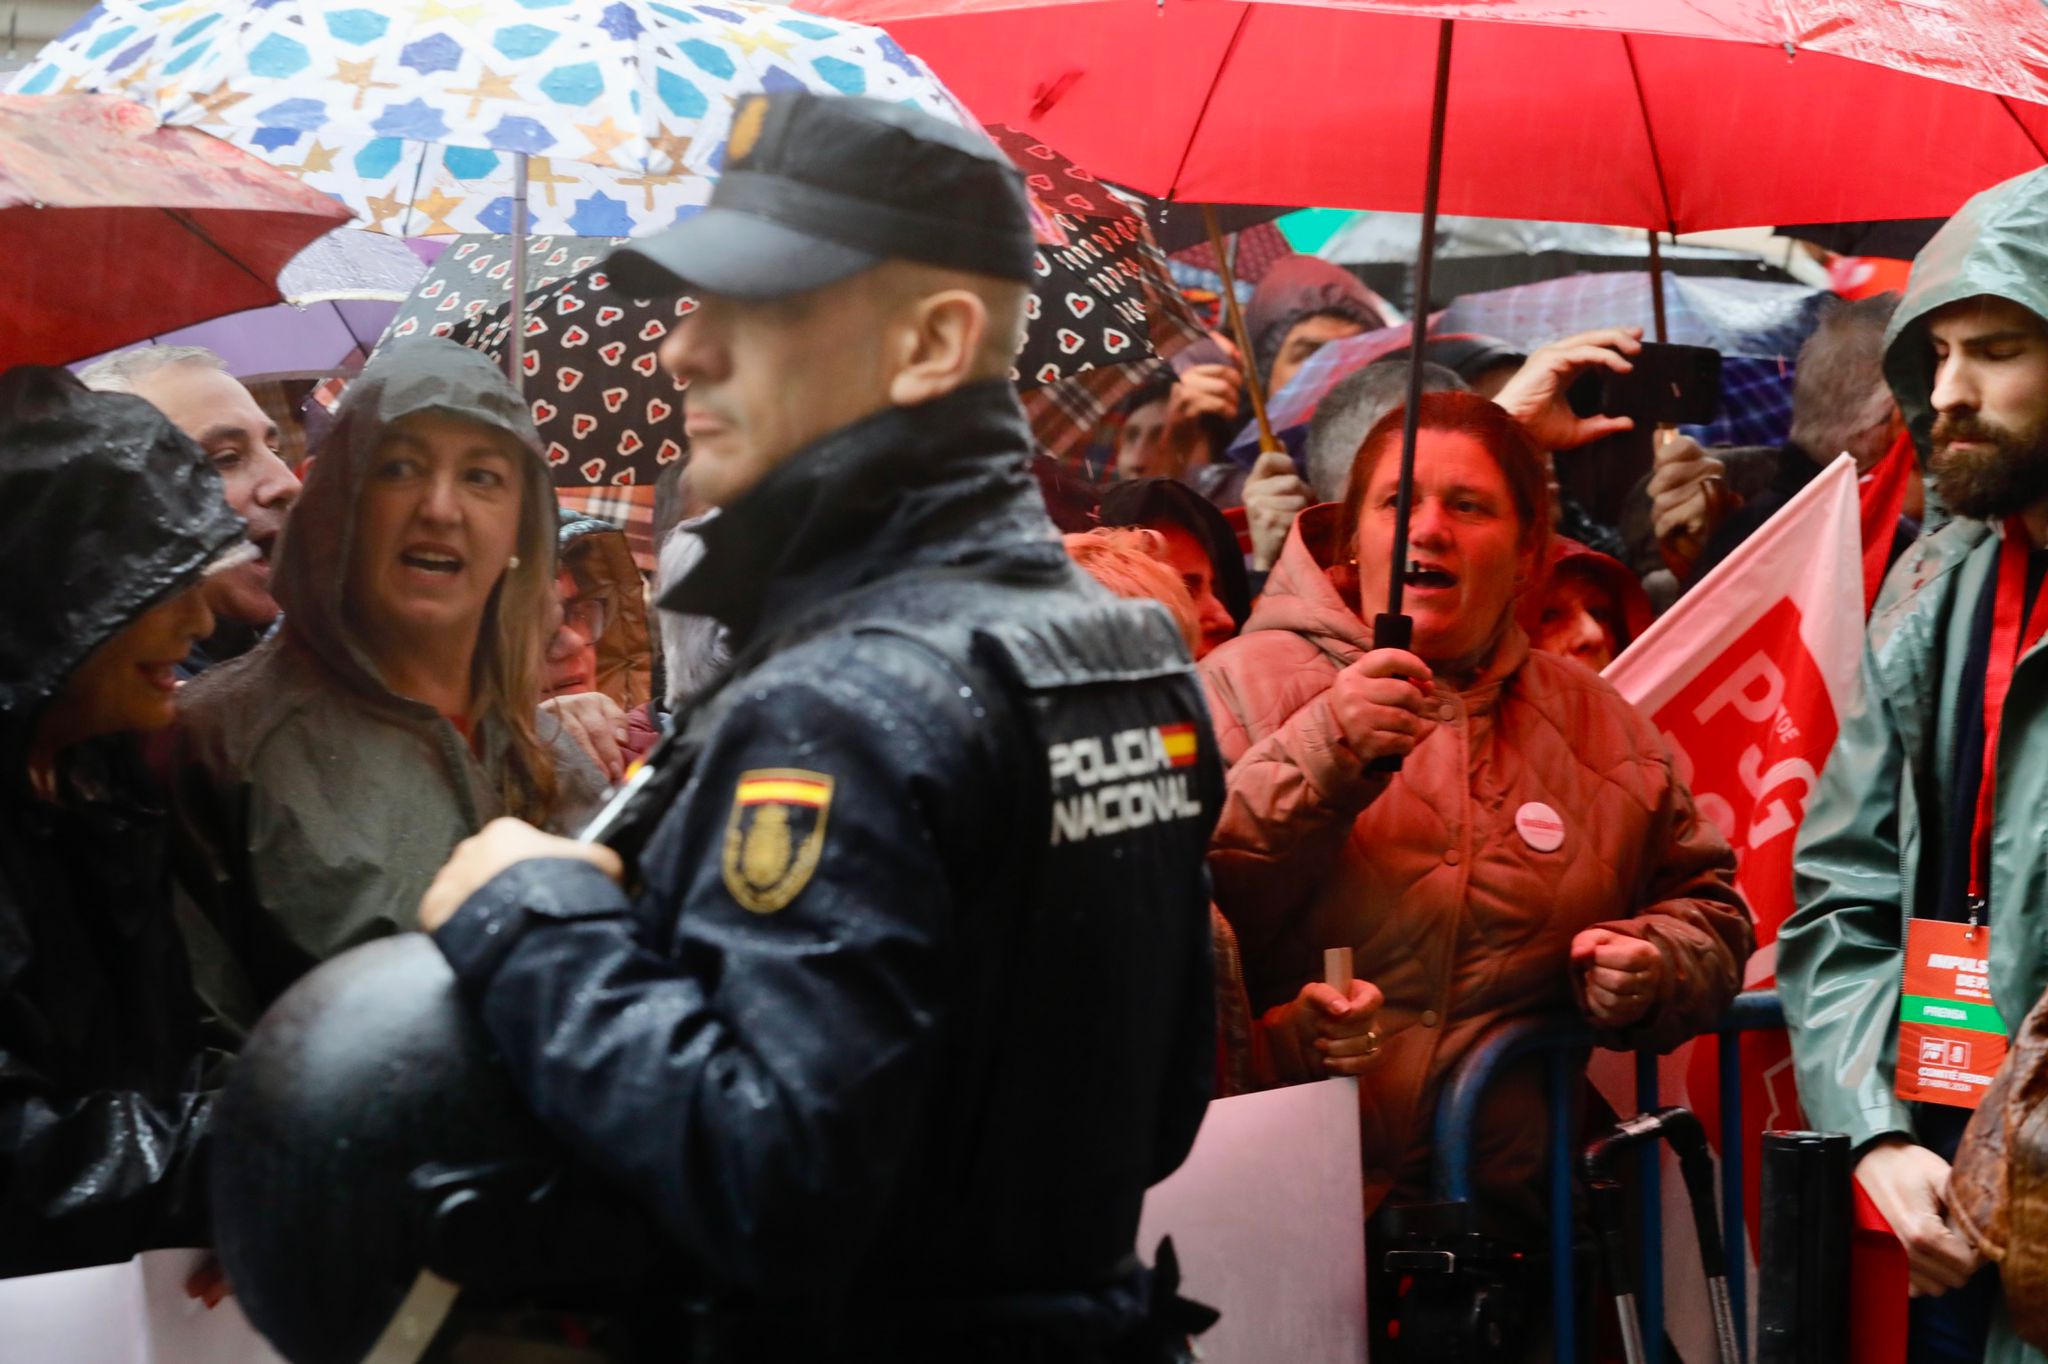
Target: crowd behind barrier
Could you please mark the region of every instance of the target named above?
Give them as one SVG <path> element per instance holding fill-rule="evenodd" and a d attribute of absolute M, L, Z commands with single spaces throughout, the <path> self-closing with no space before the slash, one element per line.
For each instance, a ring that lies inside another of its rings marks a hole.
<path fill-rule="evenodd" d="M 1557 1360 L 1585 1359 L 1580 1342 L 1594 1337 L 1581 1326 L 1581 1309 L 1589 1302 L 1574 1213 L 1579 1150 L 1587 1136 L 1575 1122 L 1559 1123 L 1555 1116 L 1580 1112 L 1585 1056 L 1595 1043 L 1590 1028 L 1575 1018 L 1526 1018 L 1499 1024 L 1477 1043 L 1447 1084 L 1435 1114 L 1436 1155 L 1432 1193 L 1441 1204 L 1470 1204 L 1474 1199 L 1471 1135 L 1480 1097 L 1502 1068 L 1523 1056 L 1541 1057 L 1550 1116 L 1546 1163 L 1550 1307 Z M 1744 1150 L 1754 1116 L 1744 1110 L 1740 1047 L 1726 1044 L 1718 1049 L 1715 1146 L 1720 1176 L 1720 1231 L 1728 1258 L 1729 1290 L 1746 1360 L 1750 1262 Z M 1664 1176 L 1661 1147 L 1645 1148 L 1635 1171 L 1640 1191 L 1639 1267 L 1644 1343 L 1651 1361 L 1665 1359 L 1663 1265 L 1665 1237 L 1662 1199 L 1648 1194 L 1661 1189 Z M 1740 993 L 1707 1035 L 1726 1040 L 1745 1032 L 1783 1029 L 1783 1008 L 1774 991 L 1756 990 Z M 1652 1113 L 1663 1101 L 1655 1052 L 1636 1053 L 1634 1101 L 1638 1113 Z"/>
<path fill-rule="evenodd" d="M 690 1264 L 689 1312 L 639 1292 L 617 1336 L 555 1321 L 542 1338 L 597 1351 L 679 1329 L 702 1359 L 812 1356 L 855 1337 L 907 1364 L 963 1358 L 1178 1364 L 1213 1314 L 1182 1294 L 1172 1250 L 1132 1247 L 1145 1193 L 1185 1161 L 1213 1098 L 1354 1077 L 1369 1336 L 1393 1356 L 1463 1308 L 1450 1279 L 1543 1262 L 1542 1302 L 1469 1321 L 1500 1351 L 1587 1360 L 1601 1335 L 1580 1212 L 1588 1109 L 1672 1117 L 1659 1060 L 1712 1038 L 1718 1230 L 1700 1227 L 1745 1358 L 1753 1309 L 1743 1035 L 1786 1029 L 1805 1112 L 1841 1136 L 1908 1264 L 1912 1364 L 2038 1364 L 2028 1126 L 2048 1033 L 2019 1019 L 2048 989 L 2040 904 L 2048 504 L 2048 170 L 1980 194 L 1928 245 L 1905 292 L 1811 311 L 1773 445 L 1711 449 L 1674 428 L 1712 412 L 1712 358 L 1608 326 L 1529 346 L 1457 332 L 1387 356 L 1388 303 L 1328 261 L 1281 256 L 1249 297 L 1240 348 L 1218 334 L 1135 388 L 1099 434 L 1108 468 L 1051 458 L 1008 377 L 1039 259 L 1019 171 L 980 136 L 898 103 L 787 93 L 748 97 L 712 204 L 604 261 L 621 290 L 692 304 L 647 359 L 679 386 L 677 455 L 654 488 L 651 537 L 560 507 L 534 405 L 484 353 L 441 337 L 382 345 L 340 396 L 309 463 L 286 469 L 277 427 L 213 354 L 187 346 L 0 376 L 0 499 L 47 591 L 5 619 L 0 852 L 0 1274 L 53 1273 L 177 1244 L 217 1245 L 192 1295 L 236 1294 L 266 1338 L 356 1355 L 382 1337 L 464 1330 L 500 1282 L 437 1284 L 430 1242 L 508 1215 L 487 1139 L 452 1170 L 437 1161 L 434 1091 L 477 1100 L 463 1135 L 516 1133 L 526 1204 Z M 1644 1359 L 1668 1357 L 1662 1147 L 1649 1140 L 1632 1166 L 1641 1224 L 1606 1248 L 1630 1256 Z M 406 952 L 451 1043 L 425 1059 L 334 1001 L 374 999 Z M 1239 404 L 1309 382 L 1283 446 L 1231 457 Z M 1805 570 L 1831 594 L 1789 598 L 1761 550 L 1832 516 Z M 1712 654 L 1651 700 L 1623 682 L 1633 647 Z M 278 1276 L 360 1240 L 390 1261 L 338 1288 Z M 1720 637 L 1676 639 L 1689 607 L 1720 599 Z M 554 1260 L 518 1293 L 589 1287 Z M 1599 1051 L 1633 1057 L 1633 1094 L 1614 1087 Z M 1352 344 L 1362 364 L 1340 377 L 1314 357 Z"/>

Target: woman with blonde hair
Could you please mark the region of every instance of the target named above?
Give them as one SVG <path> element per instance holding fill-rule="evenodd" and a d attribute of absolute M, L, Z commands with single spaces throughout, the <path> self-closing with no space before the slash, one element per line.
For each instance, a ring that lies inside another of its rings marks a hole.
<path fill-rule="evenodd" d="M 1319 980 L 1304 984 L 1294 996 L 1254 1016 L 1247 1001 L 1236 939 L 1230 924 L 1211 906 L 1218 1029 L 1217 1097 L 1340 1075 L 1361 1075 L 1371 1068 L 1379 1050 L 1373 1024 L 1382 999 L 1379 990 L 1366 981 L 1354 981 L 1347 997 Z M 1068 556 L 1105 589 L 1122 598 L 1156 601 L 1172 615 L 1192 656 L 1202 640 L 1202 621 L 1160 531 L 1118 526 L 1063 536 Z"/>
<path fill-rule="evenodd" d="M 1201 638 L 1201 626 L 1191 596 L 1169 561 L 1165 539 L 1158 531 L 1136 527 L 1107 527 L 1088 532 L 1067 534 L 1062 538 L 1069 557 L 1098 583 L 1120 598 L 1155 601 L 1168 610 L 1192 656 Z"/>
<path fill-rule="evenodd" d="M 418 900 L 454 845 L 502 813 L 564 828 L 603 784 L 588 761 L 538 709 L 545 628 L 555 580 L 556 503 L 526 404 L 485 356 L 444 341 L 421 341 L 382 351 L 350 388 L 310 471 L 279 548 L 272 591 L 285 611 L 281 631 L 242 659 L 211 671 L 183 691 L 173 772 L 185 852 L 184 884 L 203 913 L 184 917 L 203 994 L 229 1024 L 245 1027 L 268 1001 L 312 965 L 366 940 L 411 928 Z"/>

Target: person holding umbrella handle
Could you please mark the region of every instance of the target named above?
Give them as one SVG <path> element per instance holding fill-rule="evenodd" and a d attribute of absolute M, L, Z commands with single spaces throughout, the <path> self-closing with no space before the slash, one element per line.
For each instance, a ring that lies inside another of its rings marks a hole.
<path fill-rule="evenodd" d="M 1425 1199 L 1437 1089 L 1479 1037 L 1501 1020 L 1576 1010 L 1612 1045 L 1666 1049 L 1712 1023 L 1739 987 L 1754 937 L 1726 839 L 1700 817 L 1654 726 L 1587 668 L 1531 649 L 1513 608 L 1546 559 L 1550 496 L 1539 441 L 1560 444 L 1621 427 L 1621 418 L 1580 422 L 1557 412 L 1571 373 L 1589 363 L 1625 365 L 1629 332 L 1546 348 L 1516 396 L 1536 434 L 1476 393 L 1430 392 L 1420 400 L 1403 601 L 1414 627 L 1409 649 L 1383 648 L 1372 623 L 1390 588 L 1404 412 L 1390 412 L 1365 436 L 1343 501 L 1304 511 L 1244 632 L 1200 663 L 1229 777 L 1209 859 L 1217 904 L 1238 935 L 1252 1009 L 1289 1000 L 1333 945 L 1353 948 L 1357 976 L 1380 990 L 1380 1057 L 1359 1095 L 1368 1209 Z M 1482 1220 L 1505 1239 L 1533 1242 L 1541 1221 L 1542 1096 L 1534 1074 L 1502 1083 L 1474 1130 Z M 1398 772 L 1372 770 L 1388 756 L 1404 759 Z"/>

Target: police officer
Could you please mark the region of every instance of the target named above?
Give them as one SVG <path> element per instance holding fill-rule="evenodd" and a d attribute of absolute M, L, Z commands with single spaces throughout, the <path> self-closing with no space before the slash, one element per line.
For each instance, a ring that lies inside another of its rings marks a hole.
<path fill-rule="evenodd" d="M 645 1202 L 696 1270 L 695 1359 L 1168 1360 L 1197 1315 L 1133 1255 L 1141 1195 L 1185 1157 L 1211 1088 L 1215 1051 L 1203 853 L 1222 790 L 1204 703 L 1173 624 L 1152 605 L 1113 601 L 1068 565 L 1026 469 L 1032 438 L 1007 376 L 1022 326 L 1035 255 L 1020 174 L 979 136 L 896 104 L 797 94 L 747 97 L 738 109 L 723 174 L 706 210 L 610 258 L 616 288 L 698 300 L 661 352 L 688 392 L 692 489 L 721 511 L 703 530 L 705 561 L 660 604 L 724 622 L 736 660 L 658 755 L 656 784 L 674 793 L 626 841 L 630 859 L 502 819 L 457 849 L 420 912 L 534 1112 L 585 1160 Z"/>

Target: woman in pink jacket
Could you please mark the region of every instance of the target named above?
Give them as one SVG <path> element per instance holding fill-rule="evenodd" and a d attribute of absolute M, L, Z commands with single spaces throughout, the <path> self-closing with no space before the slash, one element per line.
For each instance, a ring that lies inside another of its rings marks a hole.
<path fill-rule="evenodd" d="M 1724 837 L 1699 817 L 1654 728 L 1590 669 L 1531 649 L 1513 608 L 1542 562 L 1549 530 L 1547 478 L 1527 435 L 1496 405 L 1469 393 L 1433 393 L 1422 398 L 1405 599 L 1415 627 L 1413 652 L 1374 648 L 1369 622 L 1388 595 L 1402 412 L 1389 413 L 1364 439 L 1344 500 L 1303 513 L 1243 633 L 1202 663 L 1230 784 L 1210 855 L 1218 904 L 1238 933 L 1254 1009 L 1288 999 L 1330 946 L 1354 947 L 1357 974 L 1383 992 L 1377 1061 L 1359 1083 L 1367 1211 L 1426 1197 L 1433 1116 L 1441 1083 L 1484 1032 L 1505 1018 L 1578 1011 L 1611 1046 L 1669 1048 L 1710 1024 L 1738 989 L 1754 937 Z M 1540 1213 L 1545 1110 L 1536 1073 L 1525 1069 L 1496 1083 L 1474 1134 L 1474 1168 L 1490 1224 L 1505 1234 L 1528 1233 Z M 1369 771 L 1374 758 L 1402 757 L 1397 774 Z"/>

